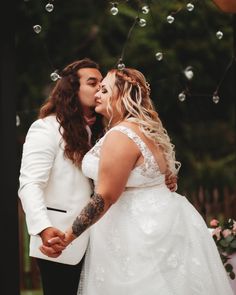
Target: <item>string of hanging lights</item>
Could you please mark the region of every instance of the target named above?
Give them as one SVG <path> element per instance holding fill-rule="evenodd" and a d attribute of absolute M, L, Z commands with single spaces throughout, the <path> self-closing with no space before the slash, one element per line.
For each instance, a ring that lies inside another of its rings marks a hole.
<path fill-rule="evenodd" d="M 233 65 L 235 61 L 235 57 L 233 56 L 226 68 L 223 75 L 215 89 L 212 94 L 197 94 L 192 93 L 192 95 L 189 90 L 185 89 L 179 93 L 178 98 L 180 102 L 184 102 L 187 96 L 211 96 L 212 100 L 215 104 L 219 103 L 220 99 L 219 94 L 219 90 L 225 78 L 227 73 Z M 133 30 L 135 25 L 138 23 L 140 27 L 145 27 L 147 23 L 145 19 L 139 17 L 140 12 L 145 15 L 149 14 L 152 10 L 151 9 L 151 5 L 146 3 L 142 1 L 138 1 L 139 3 L 139 8 L 137 11 L 136 21 L 132 24 L 128 34 L 129 38 L 131 33 Z M 191 12 L 195 9 L 194 0 L 191 2 L 189 2 L 176 10 L 171 12 L 166 16 L 166 20 L 170 25 L 174 23 L 177 14 L 184 10 Z M 192 66 L 187 66 L 183 71 L 185 76 L 188 80 L 192 80 L 194 74 Z M 110 2 L 111 6 L 110 13 L 115 16 L 118 15 L 119 11 L 118 6 L 120 2 Z M 122 50 L 122 54 L 117 63 L 117 68 L 122 70 L 125 66 L 124 59 L 125 49 L 125 45 Z M 164 53 L 161 51 L 155 52 L 155 57 L 158 62 L 162 61 L 164 57 Z M 223 32 L 219 29 L 215 34 L 216 38 L 220 40 L 223 38 Z M 151 12 L 152 20 L 153 18 L 153 14 Z"/>
<path fill-rule="evenodd" d="M 156 26 L 152 10 L 152 1 L 145 1 L 137 0 L 138 6 L 134 20 L 127 34 L 126 40 L 123 45 L 121 51 L 120 57 L 116 63 L 116 67 L 120 70 L 125 69 L 125 52 L 127 48 L 128 43 L 134 30 L 137 25 L 143 29 L 147 24 L 145 17 L 150 14 L 152 20 L 152 24 L 155 30 Z M 191 93 L 187 87 L 181 91 L 178 95 L 178 99 L 180 102 L 184 102 L 188 96 L 210 96 L 216 105 L 220 100 L 219 94 L 219 90 L 228 72 L 234 63 L 235 61 L 235 56 L 233 55 L 225 70 L 222 75 L 220 81 L 213 92 L 213 94 L 197 94 Z M 193 0 L 185 4 L 184 4 L 175 10 L 170 12 L 166 17 L 166 22 L 171 25 L 174 23 L 179 13 L 186 11 L 190 13 L 195 10 L 197 0 Z M 109 2 L 110 8 L 110 12 L 112 16 L 119 17 L 119 6 L 122 1 L 115 2 Z M 192 65 L 186 67 L 183 71 L 185 78 L 190 81 L 194 78 L 194 71 Z M 166 54 L 160 49 L 155 53 L 154 58 L 159 62 L 164 60 L 167 64 Z M 53 12 L 55 8 L 53 2 L 53 0 L 49 0 L 45 7 L 45 11 L 49 14 Z M 56 68 L 50 74 L 50 79 L 54 82 L 61 78 Z M 42 26 L 39 24 L 33 24 L 33 30 L 38 36 L 42 31 Z M 220 30 L 216 30 L 215 37 L 219 40 L 223 39 L 224 33 Z M 20 118 L 17 114 L 16 121 L 16 125 L 19 126 L 20 124 Z M 52 68 L 53 68 L 51 60 L 47 52 L 47 58 Z M 128 5 L 129 0 L 123 1 Z M 24 0 L 25 2 L 29 2 L 31 0 Z M 46 44 L 44 49 L 47 51 Z"/>

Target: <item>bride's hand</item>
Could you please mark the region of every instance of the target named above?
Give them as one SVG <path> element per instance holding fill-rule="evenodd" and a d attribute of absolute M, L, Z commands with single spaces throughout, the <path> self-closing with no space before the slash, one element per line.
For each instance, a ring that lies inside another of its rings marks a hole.
<path fill-rule="evenodd" d="M 49 257 L 55 258 L 59 257 L 62 253 L 62 251 L 66 249 L 66 248 L 76 237 L 73 233 L 72 231 L 72 227 L 65 232 L 64 239 L 58 236 L 50 238 L 47 242 L 48 242 L 48 246 L 42 245 L 39 248 L 41 252 Z"/>
<path fill-rule="evenodd" d="M 72 230 L 72 228 L 69 228 L 65 233 L 64 241 L 67 245 L 71 243 L 71 242 L 77 238 L 73 233 Z"/>
<path fill-rule="evenodd" d="M 54 245 L 58 244 L 62 247 L 64 247 L 63 251 L 74 239 L 78 238 L 73 234 L 73 233 L 71 228 L 69 228 L 65 233 L 64 239 L 62 240 L 58 237 L 54 237 L 48 240 L 48 242 L 50 246 L 54 246 Z"/>

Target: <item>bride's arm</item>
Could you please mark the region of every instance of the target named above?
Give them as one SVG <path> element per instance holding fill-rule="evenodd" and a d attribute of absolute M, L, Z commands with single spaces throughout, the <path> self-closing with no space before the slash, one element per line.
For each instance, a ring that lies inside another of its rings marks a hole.
<path fill-rule="evenodd" d="M 111 131 L 106 137 L 102 146 L 100 156 L 98 177 L 98 181 L 96 189 L 88 204 L 84 207 L 73 223 L 73 224 L 66 232 L 66 243 L 68 244 L 79 236 L 93 224 L 98 221 L 117 200 L 123 191 L 127 182 L 129 176 L 140 154 L 139 150 L 135 143 L 129 139 L 126 135 L 116 131 Z"/>

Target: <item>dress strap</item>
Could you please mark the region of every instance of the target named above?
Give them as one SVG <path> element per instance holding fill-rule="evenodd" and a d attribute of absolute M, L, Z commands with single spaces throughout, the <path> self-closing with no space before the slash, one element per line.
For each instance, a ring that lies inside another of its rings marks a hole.
<path fill-rule="evenodd" d="M 151 152 L 147 147 L 146 145 L 140 137 L 130 128 L 125 126 L 119 125 L 110 129 L 107 133 L 108 133 L 114 130 L 117 130 L 127 135 L 130 139 L 134 141 L 139 148 L 145 159 L 148 155 L 150 158 L 150 155 L 153 156 Z"/>

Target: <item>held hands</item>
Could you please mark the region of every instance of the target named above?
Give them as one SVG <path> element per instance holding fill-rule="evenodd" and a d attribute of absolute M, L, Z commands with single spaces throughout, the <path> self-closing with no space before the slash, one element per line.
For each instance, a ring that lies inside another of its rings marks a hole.
<path fill-rule="evenodd" d="M 40 235 L 42 239 L 43 243 L 39 248 L 41 252 L 45 255 L 49 257 L 55 258 L 59 257 L 62 253 L 62 251 L 77 237 L 73 235 L 72 230 L 73 229 L 70 229 L 64 233 L 57 229 L 52 227 L 50 227 L 41 232 Z"/>
<path fill-rule="evenodd" d="M 171 190 L 169 191 L 175 192 L 177 189 L 178 188 L 177 183 L 177 178 L 178 180 L 177 176 L 170 173 L 169 173 L 165 175 L 165 182 L 166 186 Z"/>
<path fill-rule="evenodd" d="M 69 228 L 65 233 L 61 232 L 59 229 L 53 227 L 49 227 L 44 230 L 40 233 L 43 243 L 39 248 L 41 252 L 49 257 L 55 258 L 59 257 L 62 253 L 62 252 L 76 237 L 73 233 L 71 228 Z M 165 174 L 165 182 L 168 188 L 173 192 L 177 190 L 177 176 L 170 173 Z"/>

